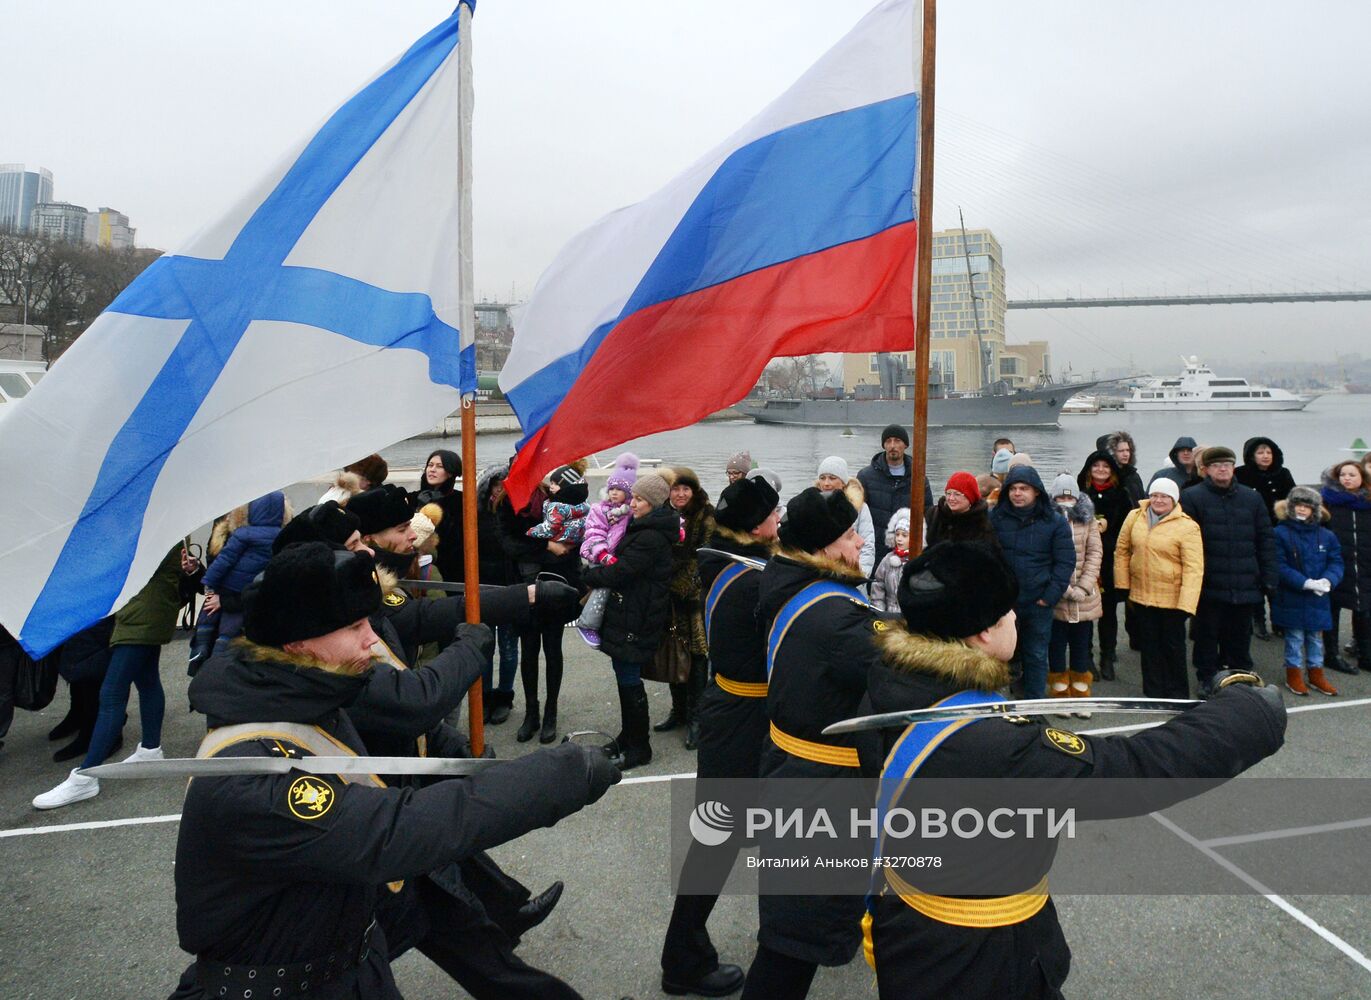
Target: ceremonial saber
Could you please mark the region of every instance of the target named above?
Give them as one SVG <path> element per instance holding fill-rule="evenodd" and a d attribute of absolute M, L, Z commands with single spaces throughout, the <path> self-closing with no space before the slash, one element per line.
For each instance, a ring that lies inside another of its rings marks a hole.
<path fill-rule="evenodd" d="M 822 731 L 824 736 L 906 726 L 910 724 L 998 716 L 1026 716 L 1050 714 L 1072 714 L 1077 712 L 1179 714 L 1199 705 L 1201 701 L 1183 699 L 1070 697 L 1008 701 L 959 707 L 937 707 L 915 710 L 906 710 L 852 718 L 830 725 Z"/>
<path fill-rule="evenodd" d="M 133 779 L 147 778 L 216 777 L 268 774 L 286 774 L 295 771 L 324 775 L 341 775 L 350 774 L 458 776 L 475 774 L 493 765 L 509 762 L 492 758 L 340 757 L 307 756 L 298 758 L 274 757 L 224 757 L 172 759 L 111 763 L 78 770 L 80 774 L 94 778 Z"/>
<path fill-rule="evenodd" d="M 697 554 L 707 554 L 721 556 L 753 569 L 762 570 L 767 566 L 765 561 L 754 558 L 707 547 L 697 548 Z"/>

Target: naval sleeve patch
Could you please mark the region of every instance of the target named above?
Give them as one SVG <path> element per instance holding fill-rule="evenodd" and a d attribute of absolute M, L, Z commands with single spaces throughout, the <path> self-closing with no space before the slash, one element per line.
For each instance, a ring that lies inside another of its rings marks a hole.
<path fill-rule="evenodd" d="M 407 602 L 407 598 L 403 593 L 396 591 L 388 591 L 383 597 L 383 601 L 386 606 L 393 608 L 397 608 L 402 606 Z"/>
<path fill-rule="evenodd" d="M 329 826 L 337 813 L 337 802 L 343 786 L 320 775 L 297 773 L 285 787 L 284 793 L 275 805 L 274 811 L 310 825 Z"/>
<path fill-rule="evenodd" d="M 1079 758 L 1087 762 L 1092 762 L 1093 756 L 1089 742 L 1083 737 L 1072 732 L 1051 727 L 1045 727 L 1042 731 L 1042 740 L 1049 748 L 1066 755 Z"/>

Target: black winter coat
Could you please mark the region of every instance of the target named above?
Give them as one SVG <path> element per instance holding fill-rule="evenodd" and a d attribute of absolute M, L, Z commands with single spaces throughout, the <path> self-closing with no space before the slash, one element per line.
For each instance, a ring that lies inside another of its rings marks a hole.
<path fill-rule="evenodd" d="M 679 540 L 681 523 L 679 515 L 667 505 L 630 522 L 618 549 L 616 563 L 586 568 L 583 575 L 584 583 L 591 588 L 606 587 L 612 591 L 600 630 L 602 652 L 614 659 L 640 664 L 652 661 L 670 619 L 670 582 L 672 575 L 672 545 Z"/>
<path fill-rule="evenodd" d="M 326 776 L 248 775 L 191 781 L 184 803 L 175 866 L 178 933 L 181 947 L 203 961 L 207 973 L 222 965 L 275 965 L 323 961 L 335 951 L 353 962 L 389 882 L 416 877 L 559 820 L 583 807 L 591 797 L 589 760 L 582 749 L 569 745 L 496 765 L 468 779 L 440 781 L 422 789 L 379 787 Z M 191 698 L 213 726 L 276 721 L 317 725 L 357 754 L 368 753 L 344 709 L 366 685 L 366 676 L 340 676 L 274 650 L 240 644 L 209 660 L 192 681 Z M 373 932 L 367 956 L 333 982 L 309 991 L 320 1000 L 395 1000 L 399 998 L 386 956 L 389 950 L 384 923 Z M 232 745 L 219 756 L 280 756 L 282 743 L 291 753 L 308 753 L 284 740 L 263 740 Z M 307 781 L 315 808 L 302 815 L 297 785 Z M 184 988 L 177 998 L 205 995 Z"/>
<path fill-rule="evenodd" d="M 939 499 L 931 517 L 928 531 L 927 546 L 946 541 L 980 541 L 999 548 L 999 538 L 990 523 L 989 516 L 990 508 L 984 499 L 979 499 L 965 512 L 958 514 L 949 510 L 945 499 Z"/>
<path fill-rule="evenodd" d="M 823 736 L 822 728 L 857 714 L 866 692 L 868 670 L 880 660 L 872 639 L 885 619 L 867 604 L 834 596 L 817 602 L 796 617 L 778 648 L 769 681 L 768 712 L 770 722 L 786 735 L 837 747 L 856 748 L 854 736 Z M 847 964 L 860 944 L 860 920 L 865 903 L 859 895 L 811 896 L 767 894 L 768 875 L 764 871 L 761 883 L 759 944 L 797 958 L 829 966 Z M 864 581 L 860 570 L 822 557 L 784 550 L 771 558 L 761 577 L 758 611 L 768 628 L 789 599 L 810 583 L 827 579 L 857 587 Z M 856 768 L 820 763 L 787 753 L 770 741 L 764 749 L 760 772 L 764 778 L 805 778 L 844 781 L 860 776 Z M 768 785 L 764 783 L 758 792 L 765 808 Z"/>
<path fill-rule="evenodd" d="M 716 682 L 709 685 L 700 700 L 699 717 L 700 730 L 697 773 L 700 778 L 757 778 L 763 750 L 768 740 L 767 698 L 741 696 L 724 691 Z M 718 676 L 740 683 L 766 683 L 765 653 L 768 629 L 757 610 L 762 571 L 749 569 L 732 581 L 720 596 L 708 621 L 711 678 Z M 771 544 L 717 526 L 706 547 L 765 561 L 773 554 Z M 734 561 L 706 550 L 698 556 L 705 601 L 718 575 Z"/>
<path fill-rule="evenodd" d="M 1184 512 L 1199 524 L 1203 542 L 1205 563 L 1201 599 L 1226 604 L 1256 604 L 1262 601 L 1264 593 L 1273 593 L 1278 584 L 1278 565 L 1273 528 L 1264 504 L 1256 491 L 1235 482 L 1226 488 L 1220 488 L 1208 479 L 1182 492 L 1181 504 Z"/>
<path fill-rule="evenodd" d="M 380 636 L 405 663 L 416 663 L 419 648 L 431 642 L 444 646 L 452 640 L 457 626 L 466 620 L 464 591 L 442 598 L 412 598 L 400 590 L 385 585 L 386 597 L 380 609 L 372 618 L 374 630 L 381 635 L 376 623 L 382 620 L 388 621 L 395 631 L 396 646 L 385 635 Z M 510 626 L 521 629 L 531 625 L 532 615 L 525 584 L 516 584 L 507 586 L 481 586 L 480 610 L 482 623 L 491 627 Z"/>
<path fill-rule="evenodd" d="M 1268 437 L 1252 437 L 1243 445 L 1243 464 L 1236 469 L 1235 476 L 1237 482 L 1254 490 L 1261 496 L 1273 526 L 1276 522 L 1274 507 L 1277 502 L 1285 499 L 1296 484 L 1292 475 L 1283 465 L 1283 451 Z M 1256 448 L 1261 445 L 1267 445 L 1273 451 L 1273 461 L 1269 469 L 1263 470 L 1257 466 L 1254 456 Z"/>
<path fill-rule="evenodd" d="M 1113 571 L 1115 551 L 1121 529 L 1125 520 L 1137 504 L 1123 485 L 1123 472 L 1108 451 L 1097 451 L 1087 458 L 1077 478 L 1078 487 L 1093 503 L 1096 520 L 1103 522 L 1104 528 L 1102 533 L 1103 553 L 1099 579 L 1103 590 L 1113 590 Z M 1114 485 L 1104 489 L 1096 488 L 1091 475 L 1091 466 L 1101 458 L 1109 463 L 1114 476 Z"/>
<path fill-rule="evenodd" d="M 875 565 L 879 563 L 890 550 L 885 540 L 889 520 L 896 511 L 910 506 L 912 460 L 907 454 L 904 460 L 904 475 L 892 476 L 883 450 L 875 454 L 868 466 L 858 471 L 857 477 L 866 494 L 866 501 L 871 513 L 876 546 Z M 931 524 L 934 507 L 933 495 L 929 482 L 925 478 L 925 524 Z"/>
<path fill-rule="evenodd" d="M 1325 474 L 1322 498 L 1331 518 L 1328 525 L 1340 542 L 1344 564 L 1343 579 L 1331 594 L 1334 607 L 1349 609 L 1358 614 L 1371 614 L 1371 496 L 1365 491 L 1354 494 L 1334 483 Z"/>
<path fill-rule="evenodd" d="M 1220 690 L 1204 704 L 1159 726 L 1132 736 L 1078 737 L 1080 749 L 1048 739 L 1042 721 L 1025 719 L 983 719 L 951 733 L 926 760 L 895 802 L 917 811 L 931 786 L 923 779 L 1052 779 L 1060 789 L 1060 801 L 1040 803 L 1047 808 L 1089 810 L 1089 800 L 1076 798 L 1101 788 L 1092 779 L 1129 778 L 1191 778 L 1227 780 L 1278 750 L 1283 742 L 1286 714 L 1248 686 L 1234 685 Z M 1070 953 L 1050 899 L 1036 914 L 1017 924 L 988 928 L 954 926 L 925 917 L 888 889 L 877 898 L 872 931 L 879 996 L 884 1000 L 940 1000 L 945 997 L 1057 997 L 1070 969 Z M 914 636 L 895 626 L 877 639 L 884 658 L 870 678 L 870 711 L 879 712 L 920 709 L 962 690 L 994 691 L 1009 680 L 1004 664 L 962 644 Z M 964 842 L 977 872 L 1011 872 L 1023 878 L 1025 890 L 1049 870 L 1056 849 L 1050 840 L 1029 857 L 1023 840 L 984 838 Z M 1196 793 L 1195 783 L 1155 783 L 1159 788 L 1126 813 L 1109 806 L 1108 817 L 1143 815 Z M 900 731 L 887 730 L 883 747 L 863 756 L 864 772 L 877 774 Z M 936 874 L 906 870 L 897 873 L 923 891 L 938 893 Z M 964 874 L 966 865 L 949 866 Z"/>

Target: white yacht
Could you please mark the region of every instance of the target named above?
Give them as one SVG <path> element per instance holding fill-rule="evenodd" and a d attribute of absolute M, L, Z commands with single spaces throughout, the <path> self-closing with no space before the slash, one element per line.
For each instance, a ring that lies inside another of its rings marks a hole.
<path fill-rule="evenodd" d="M 27 395 L 47 372 L 47 365 L 41 361 L 23 361 L 0 358 L 0 414 L 4 413 L 7 407 Z"/>
<path fill-rule="evenodd" d="M 1285 411 L 1302 410 L 1315 396 L 1299 396 L 1282 389 L 1249 384 L 1246 379 L 1218 377 L 1209 367 L 1193 357 L 1183 358 L 1184 366 L 1181 376 L 1150 378 L 1134 389 L 1131 396 L 1124 402 L 1124 409 L 1131 411 L 1173 410 L 1192 411 L 1242 410 L 1274 410 Z"/>

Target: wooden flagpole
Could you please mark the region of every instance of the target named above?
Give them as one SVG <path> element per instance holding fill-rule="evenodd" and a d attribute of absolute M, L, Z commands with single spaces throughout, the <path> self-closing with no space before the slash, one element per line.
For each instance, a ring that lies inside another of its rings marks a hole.
<path fill-rule="evenodd" d="M 913 556 L 922 552 L 927 451 L 929 378 L 930 373 L 931 259 L 933 216 L 933 182 L 936 0 L 923 0 L 921 80 L 919 97 L 920 119 L 920 147 L 918 161 L 918 208 L 915 280 L 915 397 L 911 448 L 910 551 Z"/>
<path fill-rule="evenodd" d="M 459 209 L 460 323 L 462 332 L 470 331 L 473 345 L 475 339 L 473 242 L 472 237 L 472 117 L 474 102 L 471 54 L 471 9 L 465 2 L 459 5 L 458 49 L 459 69 Z M 464 548 L 465 617 L 468 623 L 480 622 L 479 558 L 476 484 L 478 480 L 476 451 L 475 393 L 462 397 L 460 426 L 463 494 L 462 513 Z M 478 677 L 468 692 L 469 730 L 473 755 L 480 757 L 484 751 L 483 679 Z"/>

